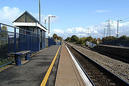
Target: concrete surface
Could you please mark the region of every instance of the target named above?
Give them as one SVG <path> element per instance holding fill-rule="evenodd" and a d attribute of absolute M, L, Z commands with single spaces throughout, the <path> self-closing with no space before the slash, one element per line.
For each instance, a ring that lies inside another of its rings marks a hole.
<path fill-rule="evenodd" d="M 55 86 L 85 86 L 81 77 L 80 76 L 78 71 L 73 61 L 72 62 L 72 57 L 71 59 L 70 55 L 65 47 L 65 45 L 63 44 L 60 56 L 59 64 L 58 67 L 56 79 Z"/>

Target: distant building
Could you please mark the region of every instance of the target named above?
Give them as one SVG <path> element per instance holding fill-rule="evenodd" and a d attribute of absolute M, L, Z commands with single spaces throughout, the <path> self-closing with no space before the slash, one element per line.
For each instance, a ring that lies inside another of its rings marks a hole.
<path fill-rule="evenodd" d="M 38 49 L 39 50 L 43 48 L 45 48 L 45 34 L 47 30 L 40 22 L 39 24 L 39 21 L 34 18 L 31 14 L 26 11 L 24 13 L 13 22 L 14 26 L 21 28 L 19 30 L 19 34 L 21 34 L 21 38 L 19 35 L 19 37 L 21 40 L 22 42 L 22 34 L 26 34 L 31 36 L 32 34 L 30 33 L 32 32 L 36 34 L 39 34 L 39 38 Z M 36 45 L 32 45 L 32 46 L 36 46 L 37 44 L 36 42 Z M 24 31 L 27 30 L 29 31 Z M 31 32 L 29 32 L 30 30 Z M 36 41 L 35 39 L 34 41 Z"/>

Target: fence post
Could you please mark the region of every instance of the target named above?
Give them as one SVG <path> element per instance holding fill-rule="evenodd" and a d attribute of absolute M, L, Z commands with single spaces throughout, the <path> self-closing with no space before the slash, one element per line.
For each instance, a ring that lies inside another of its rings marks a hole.
<path fill-rule="evenodd" d="M 16 28 L 14 28 L 14 52 L 16 52 Z"/>
<path fill-rule="evenodd" d="M 38 35 L 37 33 L 38 37 L 38 52 L 40 49 L 40 31 L 38 27 Z"/>
<path fill-rule="evenodd" d="M 43 44 L 43 48 L 45 48 L 45 34 L 44 30 L 42 36 Z"/>
<path fill-rule="evenodd" d="M 8 34 L 8 53 L 11 51 L 10 46 L 10 39 Z"/>
<path fill-rule="evenodd" d="M 40 33 L 42 34 L 40 34 L 41 38 L 41 47 L 42 45 L 41 49 L 43 49 L 43 31 L 42 29 Z"/>

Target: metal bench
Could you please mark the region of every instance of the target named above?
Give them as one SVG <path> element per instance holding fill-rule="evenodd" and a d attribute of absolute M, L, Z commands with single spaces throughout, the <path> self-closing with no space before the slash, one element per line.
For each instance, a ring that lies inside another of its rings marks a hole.
<path fill-rule="evenodd" d="M 7 55 L 12 56 L 15 58 L 15 62 L 17 66 L 21 65 L 21 56 L 25 55 L 23 56 L 25 56 L 25 60 L 30 60 L 31 51 L 22 51 L 18 52 L 13 53 L 15 52 L 11 53 L 10 53 Z"/>

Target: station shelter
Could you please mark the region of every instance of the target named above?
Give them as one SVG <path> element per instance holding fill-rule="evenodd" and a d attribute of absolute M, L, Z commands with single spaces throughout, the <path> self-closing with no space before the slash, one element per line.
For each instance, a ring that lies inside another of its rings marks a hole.
<path fill-rule="evenodd" d="M 14 26 L 19 27 L 19 32 L 18 37 L 19 37 L 18 41 L 20 42 L 18 42 L 19 48 L 20 50 L 18 51 L 25 50 L 38 51 L 44 48 L 45 48 L 45 34 L 47 30 L 38 20 L 35 20 L 37 19 L 33 17 L 29 12 L 25 11 L 22 15 L 17 18 L 13 23 Z"/>

